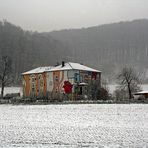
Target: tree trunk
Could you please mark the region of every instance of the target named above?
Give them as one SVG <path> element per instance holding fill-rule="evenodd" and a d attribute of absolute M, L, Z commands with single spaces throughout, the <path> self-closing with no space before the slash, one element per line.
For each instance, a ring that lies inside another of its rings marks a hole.
<path fill-rule="evenodd" d="M 3 99 L 4 91 L 4 84 L 2 82 L 1 89 L 1 99 Z"/>
<path fill-rule="evenodd" d="M 128 84 L 128 88 L 129 96 L 129 100 L 133 99 L 132 98 L 131 90 L 130 85 L 131 84 Z"/>

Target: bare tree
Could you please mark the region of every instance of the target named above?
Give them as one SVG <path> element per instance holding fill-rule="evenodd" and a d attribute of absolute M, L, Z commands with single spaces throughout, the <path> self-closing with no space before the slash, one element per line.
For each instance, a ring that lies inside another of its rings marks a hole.
<path fill-rule="evenodd" d="M 3 100 L 4 90 L 5 86 L 10 85 L 8 84 L 12 83 L 12 64 L 11 59 L 7 56 L 2 56 L 0 60 L 0 77 L 1 91 L 1 97 Z"/>
<path fill-rule="evenodd" d="M 134 98 L 133 97 L 132 93 L 140 89 L 141 88 L 137 85 L 141 83 L 141 75 L 140 73 L 136 73 L 136 72 L 133 68 L 129 67 L 124 67 L 126 68 L 123 68 L 119 74 L 118 73 L 117 79 L 119 83 L 121 88 L 128 91 L 129 100 L 130 99 Z"/>

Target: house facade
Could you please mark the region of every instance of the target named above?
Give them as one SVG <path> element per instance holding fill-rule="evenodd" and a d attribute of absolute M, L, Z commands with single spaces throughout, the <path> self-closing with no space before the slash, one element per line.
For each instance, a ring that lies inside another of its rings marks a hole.
<path fill-rule="evenodd" d="M 70 99 L 75 100 L 79 99 L 81 97 L 87 97 L 90 92 L 92 84 L 97 85 L 99 88 L 101 85 L 101 71 L 96 70 L 78 63 L 74 63 L 70 62 L 66 63 L 62 62 L 62 64 L 58 66 L 54 67 L 40 67 L 36 69 L 26 72 L 22 74 L 23 80 L 23 93 L 24 97 L 33 97 L 40 98 L 57 99 L 64 95 Z"/>

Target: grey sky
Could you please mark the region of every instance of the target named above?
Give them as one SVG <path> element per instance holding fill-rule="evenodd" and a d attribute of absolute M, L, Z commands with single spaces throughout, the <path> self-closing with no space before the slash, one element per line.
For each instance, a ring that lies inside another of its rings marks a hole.
<path fill-rule="evenodd" d="M 22 27 L 24 29 L 31 30 L 36 31 L 34 30 L 41 31 L 49 31 L 70 28 L 77 28 L 93 26 L 108 23 L 142 18 L 148 18 L 148 0 L 0 0 L 0 19 L 8 19 L 6 20 L 12 23 Z"/>

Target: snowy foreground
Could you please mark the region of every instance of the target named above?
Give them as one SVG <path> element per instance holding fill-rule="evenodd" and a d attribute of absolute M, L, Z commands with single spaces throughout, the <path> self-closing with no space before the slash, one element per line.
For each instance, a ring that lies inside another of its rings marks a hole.
<path fill-rule="evenodd" d="M 28 105 L 24 106 L 0 105 L 0 147 L 7 148 L 16 148 L 20 147 L 35 148 L 43 147 L 47 148 L 52 147 L 65 148 L 89 147 L 96 148 L 100 147 L 101 148 L 105 147 L 106 148 L 110 147 L 115 148 L 123 147 L 144 148 L 148 147 L 148 104 L 134 104 L 119 105 L 111 104 L 99 104 L 91 105 L 86 104 L 82 105 Z"/>

